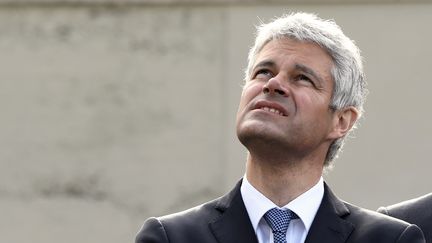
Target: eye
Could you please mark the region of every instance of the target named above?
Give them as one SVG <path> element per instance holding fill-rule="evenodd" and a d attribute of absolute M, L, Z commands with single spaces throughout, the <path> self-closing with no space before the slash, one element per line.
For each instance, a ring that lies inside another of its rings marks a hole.
<path fill-rule="evenodd" d="M 311 82 L 311 79 L 305 75 L 301 74 L 297 76 L 297 80 L 303 80 Z"/>
<path fill-rule="evenodd" d="M 269 79 L 273 77 L 273 74 L 270 70 L 266 69 L 261 69 L 257 71 L 256 71 L 254 75 L 254 79 L 268 80 Z"/>
<path fill-rule="evenodd" d="M 299 74 L 296 78 L 296 81 L 300 81 L 305 82 L 311 85 L 315 86 L 315 84 L 312 79 L 311 79 L 307 76 L 303 74 Z"/>

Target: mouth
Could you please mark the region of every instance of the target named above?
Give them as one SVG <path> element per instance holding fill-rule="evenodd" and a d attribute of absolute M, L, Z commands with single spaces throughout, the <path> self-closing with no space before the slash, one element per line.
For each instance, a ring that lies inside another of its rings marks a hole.
<path fill-rule="evenodd" d="M 288 116 L 288 113 L 285 108 L 284 108 L 280 105 L 276 103 L 262 100 L 260 101 L 258 101 L 253 108 L 253 110 L 257 110 L 258 109 L 263 110 L 267 112 L 273 113 L 277 115 L 284 116 Z"/>

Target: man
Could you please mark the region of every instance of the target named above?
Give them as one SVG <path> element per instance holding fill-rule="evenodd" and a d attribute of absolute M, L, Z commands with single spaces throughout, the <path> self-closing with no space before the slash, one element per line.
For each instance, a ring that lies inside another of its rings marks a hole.
<path fill-rule="evenodd" d="M 250 49 L 244 86 L 237 115 L 237 136 L 248 151 L 245 176 L 230 193 L 218 199 L 180 213 L 147 220 L 136 238 L 136 243 L 208 243 L 218 243 L 317 242 L 357 242 L 361 243 L 372 242 L 425 242 L 419 227 L 378 213 L 359 208 L 338 199 L 324 182 L 322 177 L 323 169 L 335 158 L 344 138 L 355 124 L 361 113 L 366 90 L 363 76 L 361 58 L 358 49 L 350 39 L 346 37 L 334 22 L 321 20 L 313 14 L 295 13 L 275 20 L 259 27 L 254 46 Z"/>
<path fill-rule="evenodd" d="M 432 193 L 413 199 L 409 200 L 393 205 L 386 207 L 382 207 L 377 210 L 382 213 L 383 213 L 410 223 L 415 224 L 420 227 L 424 234 L 427 243 L 432 243 Z"/>

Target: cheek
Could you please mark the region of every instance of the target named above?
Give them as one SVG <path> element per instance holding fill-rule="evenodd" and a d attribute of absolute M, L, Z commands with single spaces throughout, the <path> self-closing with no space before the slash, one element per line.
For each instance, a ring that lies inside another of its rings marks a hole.
<path fill-rule="evenodd" d="M 244 104 L 248 103 L 251 100 L 262 92 L 262 87 L 263 85 L 259 83 L 249 83 L 244 86 L 241 97 L 241 103 Z"/>
<path fill-rule="evenodd" d="M 319 94 L 315 92 L 311 91 L 299 92 L 300 91 L 296 92 L 293 92 L 293 99 L 294 99 L 297 106 L 302 107 L 308 110 L 323 110 L 327 111 L 329 106 L 330 101 L 328 97 L 325 95 Z"/>
<path fill-rule="evenodd" d="M 262 89 L 263 88 L 259 85 L 253 84 L 246 84 L 243 89 L 242 92 L 241 96 L 237 113 L 237 119 L 242 116 L 243 116 L 247 106 L 250 104 L 251 100 L 252 100 L 261 93 Z"/>
<path fill-rule="evenodd" d="M 305 95 L 296 95 L 292 98 L 295 100 L 295 104 L 301 109 L 313 109 L 314 105 L 317 105 L 316 101 L 309 96 Z"/>

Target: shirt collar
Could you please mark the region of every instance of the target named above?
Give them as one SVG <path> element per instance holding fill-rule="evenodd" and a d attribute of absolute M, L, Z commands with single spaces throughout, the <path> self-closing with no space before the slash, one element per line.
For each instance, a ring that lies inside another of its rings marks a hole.
<path fill-rule="evenodd" d="M 317 184 L 283 207 L 289 209 L 297 214 L 304 225 L 307 233 L 308 232 L 320 205 L 324 194 L 324 187 L 323 178 L 321 177 Z M 242 184 L 240 189 L 242 197 L 254 230 L 257 231 L 258 225 L 261 219 L 267 211 L 277 206 L 250 184 L 245 175 L 243 178 Z"/>

